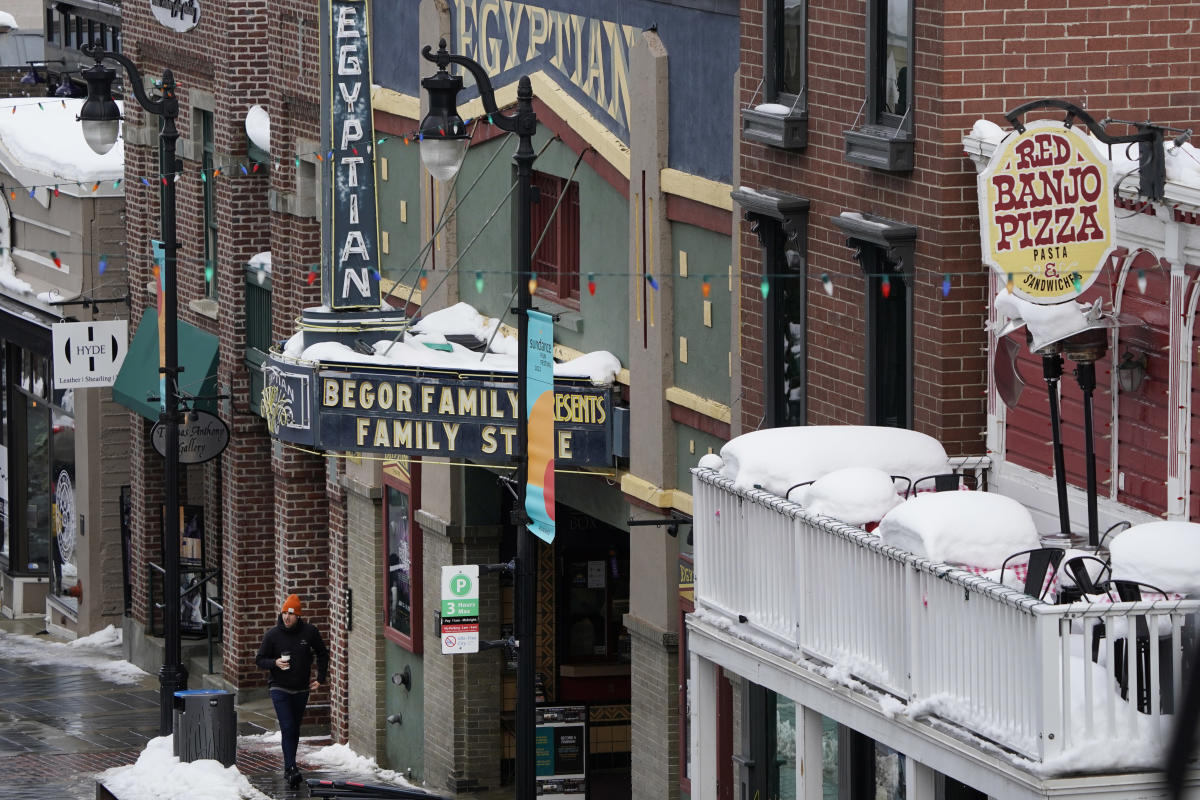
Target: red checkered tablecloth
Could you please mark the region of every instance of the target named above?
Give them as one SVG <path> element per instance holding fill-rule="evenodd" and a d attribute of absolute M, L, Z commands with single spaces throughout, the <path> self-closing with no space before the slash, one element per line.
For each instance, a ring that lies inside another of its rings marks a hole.
<path fill-rule="evenodd" d="M 1009 566 L 1005 569 L 1005 575 L 1001 577 L 999 568 L 962 564 L 954 564 L 958 568 L 1003 584 L 1008 587 L 1023 590 L 1028 572 L 1028 563 L 1017 563 Z M 1049 570 L 1044 583 L 1042 596 L 1048 598 L 1056 594 L 1058 590 L 1058 574 L 1055 570 L 1052 574 Z"/>

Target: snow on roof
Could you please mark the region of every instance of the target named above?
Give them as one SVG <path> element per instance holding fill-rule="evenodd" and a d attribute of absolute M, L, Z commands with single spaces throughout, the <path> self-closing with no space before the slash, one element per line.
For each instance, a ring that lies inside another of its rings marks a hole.
<path fill-rule="evenodd" d="M 18 30 L 19 26 L 14 16 L 10 13 L 6 11 L 0 11 L 0 27 L 6 27 L 13 30 Z"/>
<path fill-rule="evenodd" d="M 921 493 L 896 507 L 883 518 L 877 530 L 883 542 L 928 558 L 932 560 L 998 569 L 1007 556 L 1020 551 L 1040 547 L 1039 538 L 1030 512 L 1017 501 L 996 493 L 975 491 L 945 491 Z"/>
<path fill-rule="evenodd" d="M 298 333 L 284 346 L 283 355 L 306 361 L 348 363 L 383 366 L 403 366 L 455 370 L 517 373 L 518 364 L 518 345 L 516 338 L 499 333 L 491 337 L 500 323 L 497 319 L 483 317 L 469 304 L 459 303 L 454 306 L 427 314 L 417 321 L 405 336 L 398 340 L 382 339 L 373 342 L 375 354 L 364 354 L 338 342 L 323 342 L 303 347 L 303 335 Z M 621 368 L 619 360 L 608 351 L 594 351 L 554 366 L 555 377 L 585 378 L 598 385 L 612 384 Z M 448 336 L 473 336 L 482 343 L 491 340 L 491 349 L 486 353 L 477 352 L 449 340 Z"/>
<path fill-rule="evenodd" d="M 270 274 L 272 270 L 272 255 L 271 251 L 264 251 L 255 255 L 249 260 L 248 265 L 253 268 L 257 268 L 263 272 Z"/>
<path fill-rule="evenodd" d="M 0 142 L 19 166 L 71 182 L 87 182 L 115 180 L 124 177 L 123 142 L 119 135 L 115 145 L 107 154 L 100 155 L 91 150 L 84 138 L 81 125 L 76 118 L 84 101 L 78 98 L 31 98 L 8 98 L 0 115 Z"/>
<path fill-rule="evenodd" d="M 254 105 L 248 110 L 245 121 L 246 132 L 253 145 L 270 154 L 270 120 L 269 113 L 261 105 Z"/>
<path fill-rule="evenodd" d="M 871 467 L 892 475 L 903 475 L 913 479 L 950 471 L 946 451 L 936 439 L 912 430 L 879 426 L 814 425 L 765 429 L 735 437 L 721 448 L 719 458 L 704 457 L 700 465 L 717 470 L 741 489 L 759 486 L 782 497 L 791 485 L 817 479 L 833 471 L 850 467 Z"/>
<path fill-rule="evenodd" d="M 1177 521 L 1159 521 L 1134 526 L 1118 534 L 1109 543 L 1113 578 L 1148 583 L 1169 592 L 1191 593 L 1200 591 L 1200 524 Z"/>
<path fill-rule="evenodd" d="M 805 506 L 814 512 L 835 518 L 852 525 L 862 525 L 882 519 L 886 513 L 902 501 L 898 494 L 893 480 L 889 473 L 870 467 L 850 467 L 829 472 L 809 486 L 799 488 L 790 493 L 788 498 Z"/>

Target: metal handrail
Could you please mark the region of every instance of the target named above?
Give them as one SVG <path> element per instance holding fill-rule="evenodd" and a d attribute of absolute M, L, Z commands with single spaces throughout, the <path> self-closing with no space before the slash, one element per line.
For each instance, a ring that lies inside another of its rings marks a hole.
<path fill-rule="evenodd" d="M 147 575 L 147 596 L 151 601 L 151 612 L 148 621 L 151 635 L 159 636 L 159 631 L 154 622 L 154 610 L 163 609 L 166 603 L 154 601 L 154 573 L 161 575 L 165 581 L 166 571 L 162 565 L 147 560 L 147 565 L 150 569 Z M 220 597 L 220 584 L 221 569 L 218 567 L 200 570 L 200 580 L 180 592 L 180 601 L 198 592 L 216 578 L 217 593 Z M 209 642 L 210 673 L 211 672 L 212 650 L 211 617 L 202 616 Z M 214 605 L 220 610 L 218 616 L 224 611 L 222 606 L 206 596 L 206 603 Z"/>
<path fill-rule="evenodd" d="M 216 613 L 203 617 L 208 641 L 208 673 L 213 675 L 213 657 L 214 649 L 213 645 L 214 641 L 213 630 L 215 621 L 223 618 L 224 609 L 222 605 L 212 598 L 205 597 L 205 602 L 207 606 L 216 608 Z"/>

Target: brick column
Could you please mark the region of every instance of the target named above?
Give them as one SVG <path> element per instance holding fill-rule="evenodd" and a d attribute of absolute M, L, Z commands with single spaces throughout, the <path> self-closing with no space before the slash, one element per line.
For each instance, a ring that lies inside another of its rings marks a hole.
<path fill-rule="evenodd" d="M 329 692 L 331 733 L 336 742 L 346 743 L 349 736 L 349 636 L 348 625 L 353 622 L 353 610 L 345 600 L 352 595 L 350 590 L 347 493 L 337 478 L 344 473 L 343 464 L 336 462 L 336 471 L 330 469 L 326 487 L 328 504 L 329 552 L 328 584 L 330 588 L 329 629 L 321 631 L 330 649 Z M 356 606 L 371 601 L 372 596 L 352 598 Z M 356 678 L 369 682 L 373 679 L 372 672 L 360 675 L 356 673 Z M 371 625 L 370 618 L 360 618 L 359 623 Z M 379 664 L 372 664 L 375 669 L 381 668 Z"/>
<path fill-rule="evenodd" d="M 326 640 L 331 638 L 330 602 L 342 603 L 340 584 L 338 597 L 331 597 L 338 570 L 331 562 L 330 531 L 330 498 L 327 494 L 325 458 L 281 446 L 277 449 L 272 460 L 274 473 L 276 537 L 275 542 L 275 585 L 276 603 L 293 592 L 302 597 L 303 618 L 317 626 Z M 309 699 L 313 711 L 306 720 L 317 724 L 327 721 L 328 693 L 323 689 Z"/>

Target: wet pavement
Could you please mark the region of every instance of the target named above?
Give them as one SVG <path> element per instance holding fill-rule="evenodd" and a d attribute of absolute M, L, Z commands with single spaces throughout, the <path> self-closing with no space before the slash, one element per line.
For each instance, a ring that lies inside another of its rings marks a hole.
<path fill-rule="evenodd" d="M 158 735 L 159 693 L 157 676 L 148 675 L 127 686 L 101 677 L 106 658 L 116 663 L 120 659 L 119 648 L 103 652 L 99 661 L 92 657 L 77 665 L 48 658 L 46 664 L 28 656 L 32 648 L 9 643 L 6 654 L 4 635 L 0 635 L 0 800 L 90 800 L 97 796 L 95 775 L 107 769 L 134 763 L 148 740 Z M 240 739 L 236 765 L 255 787 L 275 800 L 309 797 L 307 786 L 291 791 L 283 780 L 279 745 Z M 243 736 L 277 730 L 269 700 L 238 708 L 239 734 Z M 330 744 L 329 739 L 303 739 L 298 763 L 307 777 L 335 780 L 364 780 L 362 775 L 343 775 L 314 769 L 304 758 L 304 749 Z M 0 620 L 0 634 L 22 634 L 58 641 L 44 634 L 38 635 L 43 620 Z"/>

